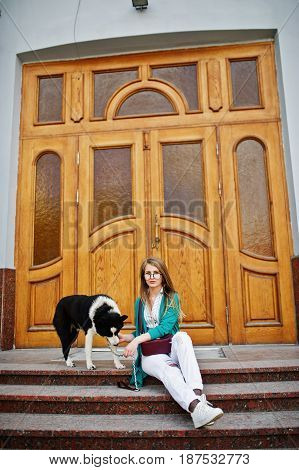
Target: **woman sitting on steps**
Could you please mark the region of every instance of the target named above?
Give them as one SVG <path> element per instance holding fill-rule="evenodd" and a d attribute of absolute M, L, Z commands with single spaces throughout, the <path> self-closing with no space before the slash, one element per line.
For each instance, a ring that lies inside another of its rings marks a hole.
<path fill-rule="evenodd" d="M 203 387 L 202 378 L 195 355 L 191 338 L 186 332 L 180 332 L 179 323 L 182 319 L 182 313 L 178 294 L 174 289 L 168 270 L 164 262 L 160 258 L 151 257 L 144 260 L 140 269 L 140 295 L 134 303 L 136 331 L 131 334 L 125 334 L 119 333 L 120 342 L 129 342 L 124 351 L 124 357 L 134 356 L 137 351 L 137 358 L 135 362 L 137 383 L 138 387 L 142 387 L 144 378 L 148 375 L 155 377 L 162 382 L 175 401 L 184 409 L 190 413 L 195 427 L 196 428 L 212 424 L 224 414 L 220 408 L 215 408 L 206 400 L 206 396 L 202 393 Z M 170 354 L 154 354 L 147 357 L 142 354 L 140 344 L 144 342 L 160 338 L 168 334 L 173 334 Z M 141 300 L 141 314 L 143 326 L 145 333 L 141 334 L 139 330 L 138 309 Z M 130 383 L 134 384 L 133 374 Z"/>

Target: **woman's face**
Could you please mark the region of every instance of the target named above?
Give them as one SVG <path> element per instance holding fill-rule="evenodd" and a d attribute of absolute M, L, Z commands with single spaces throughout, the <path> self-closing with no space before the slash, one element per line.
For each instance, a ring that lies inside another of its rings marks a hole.
<path fill-rule="evenodd" d="M 162 275 L 157 267 L 153 266 L 154 265 L 146 264 L 144 272 L 144 276 L 146 284 L 150 287 L 161 287 L 162 285 Z"/>

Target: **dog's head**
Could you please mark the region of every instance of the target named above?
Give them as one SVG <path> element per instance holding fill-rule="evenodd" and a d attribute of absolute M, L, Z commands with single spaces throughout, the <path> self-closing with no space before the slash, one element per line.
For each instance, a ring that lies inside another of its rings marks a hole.
<path fill-rule="evenodd" d="M 111 345 L 117 346 L 119 342 L 118 335 L 119 331 L 124 327 L 124 321 L 129 317 L 126 315 L 121 315 L 117 312 L 108 304 L 104 303 L 103 305 L 96 310 L 93 320 L 97 333 L 102 336 L 107 338 Z"/>

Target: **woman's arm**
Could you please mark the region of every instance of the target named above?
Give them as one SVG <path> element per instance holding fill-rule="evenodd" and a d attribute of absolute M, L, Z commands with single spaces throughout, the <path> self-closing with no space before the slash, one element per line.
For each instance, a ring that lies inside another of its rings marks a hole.
<path fill-rule="evenodd" d="M 135 338 L 128 344 L 124 350 L 124 355 L 125 357 L 132 356 L 134 355 L 138 347 L 138 345 L 144 342 L 151 340 L 151 335 L 150 337 L 149 333 L 145 333 L 140 335 Z"/>
<path fill-rule="evenodd" d="M 135 337 L 127 346 L 124 351 L 124 357 L 133 356 L 137 349 L 138 345 L 146 341 L 156 339 L 170 333 L 177 322 L 178 324 L 178 310 L 170 306 L 162 319 L 161 323 L 156 327 L 150 328 L 148 332 Z M 175 293 L 174 298 L 178 309 L 179 307 L 179 300 L 178 295 L 179 294 Z"/>
<path fill-rule="evenodd" d="M 168 307 L 168 308 L 161 321 L 159 325 L 153 328 L 150 328 L 148 331 L 151 340 L 153 340 L 164 336 L 165 335 L 170 333 L 175 325 L 176 324 L 178 323 L 178 318 L 179 300 L 178 295 L 179 294 L 175 293 L 174 298 L 174 300 L 177 306 L 177 308 L 172 307 Z"/>

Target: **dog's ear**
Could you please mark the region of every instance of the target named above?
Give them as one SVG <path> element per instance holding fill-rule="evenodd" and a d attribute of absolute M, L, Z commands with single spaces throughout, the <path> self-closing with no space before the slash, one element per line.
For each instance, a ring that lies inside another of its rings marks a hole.
<path fill-rule="evenodd" d="M 128 317 L 127 315 L 122 315 L 121 318 L 124 322 Z"/>

